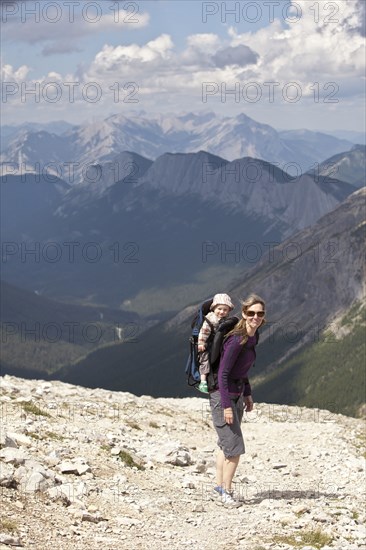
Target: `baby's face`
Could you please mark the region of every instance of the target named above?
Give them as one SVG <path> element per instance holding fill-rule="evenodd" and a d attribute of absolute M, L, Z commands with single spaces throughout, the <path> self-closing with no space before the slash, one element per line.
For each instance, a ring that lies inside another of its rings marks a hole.
<path fill-rule="evenodd" d="M 226 317 L 229 313 L 230 309 L 227 305 L 222 305 L 218 304 L 213 310 L 216 316 L 221 319 L 222 318 Z"/>

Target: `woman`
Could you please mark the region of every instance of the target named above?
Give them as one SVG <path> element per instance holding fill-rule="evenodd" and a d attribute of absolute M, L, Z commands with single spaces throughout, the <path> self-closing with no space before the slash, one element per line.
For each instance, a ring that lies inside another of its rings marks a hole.
<path fill-rule="evenodd" d="M 241 454 L 245 453 L 244 441 L 240 426 L 244 410 L 244 403 L 248 412 L 253 409 L 253 402 L 251 394 L 251 389 L 247 376 L 248 371 L 254 363 L 256 355 L 255 349 L 258 339 L 258 328 L 265 323 L 265 302 L 258 295 L 252 294 L 242 303 L 242 318 L 226 336 L 220 361 L 218 376 L 218 389 L 210 394 L 210 401 L 213 423 L 218 435 L 218 445 L 220 449 L 217 457 L 216 468 L 216 477 L 217 485 L 214 490 L 220 495 L 222 501 L 226 504 L 238 506 L 231 493 L 232 480 L 238 465 Z"/>

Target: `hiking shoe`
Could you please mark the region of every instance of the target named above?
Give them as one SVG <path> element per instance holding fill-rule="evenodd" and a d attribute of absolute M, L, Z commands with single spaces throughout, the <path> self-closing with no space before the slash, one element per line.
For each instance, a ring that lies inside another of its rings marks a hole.
<path fill-rule="evenodd" d="M 222 495 L 222 492 L 225 490 L 220 486 L 216 486 L 215 488 L 214 486 L 214 491 L 215 491 L 220 495 Z"/>
<path fill-rule="evenodd" d="M 198 385 L 198 390 L 203 393 L 209 393 L 208 390 L 208 386 L 207 382 L 200 382 L 199 387 Z"/>
<path fill-rule="evenodd" d="M 220 493 L 219 492 L 220 497 L 220 501 L 225 505 L 232 507 L 237 507 L 241 506 L 241 503 L 234 499 L 232 495 L 228 492 L 226 492 L 223 488 L 220 495 Z"/>

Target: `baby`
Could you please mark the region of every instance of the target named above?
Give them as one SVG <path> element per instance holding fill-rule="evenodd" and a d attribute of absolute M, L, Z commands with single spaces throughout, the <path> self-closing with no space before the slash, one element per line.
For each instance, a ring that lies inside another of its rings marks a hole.
<path fill-rule="evenodd" d="M 206 315 L 198 336 L 198 346 L 200 369 L 200 382 L 198 389 L 203 393 L 208 393 L 207 376 L 210 370 L 209 357 L 209 352 L 207 349 L 207 342 L 210 337 L 212 338 L 218 327 L 221 320 L 227 317 L 229 313 L 234 307 L 229 296 L 226 294 L 216 294 L 213 299 L 210 312 Z"/>

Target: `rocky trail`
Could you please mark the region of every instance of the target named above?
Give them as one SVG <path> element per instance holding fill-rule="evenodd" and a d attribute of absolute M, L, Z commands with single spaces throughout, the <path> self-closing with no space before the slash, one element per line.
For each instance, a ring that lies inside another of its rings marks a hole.
<path fill-rule="evenodd" d="M 306 550 L 317 548 L 344 550 L 366 549 L 365 512 L 365 425 L 363 420 L 338 415 L 324 410 L 256 403 L 254 412 L 244 414 L 243 427 L 247 447 L 236 474 L 235 493 L 242 506 L 229 509 L 214 496 L 216 436 L 211 425 L 208 400 L 192 392 L 193 397 L 183 399 L 142 397 L 99 389 L 92 390 L 59 382 L 47 382 L 4 376 L 1 380 L 1 406 L 0 471 L 1 501 L 0 549 L 18 548 L 40 550 L 200 549 L 285 550 L 295 548 Z"/>

